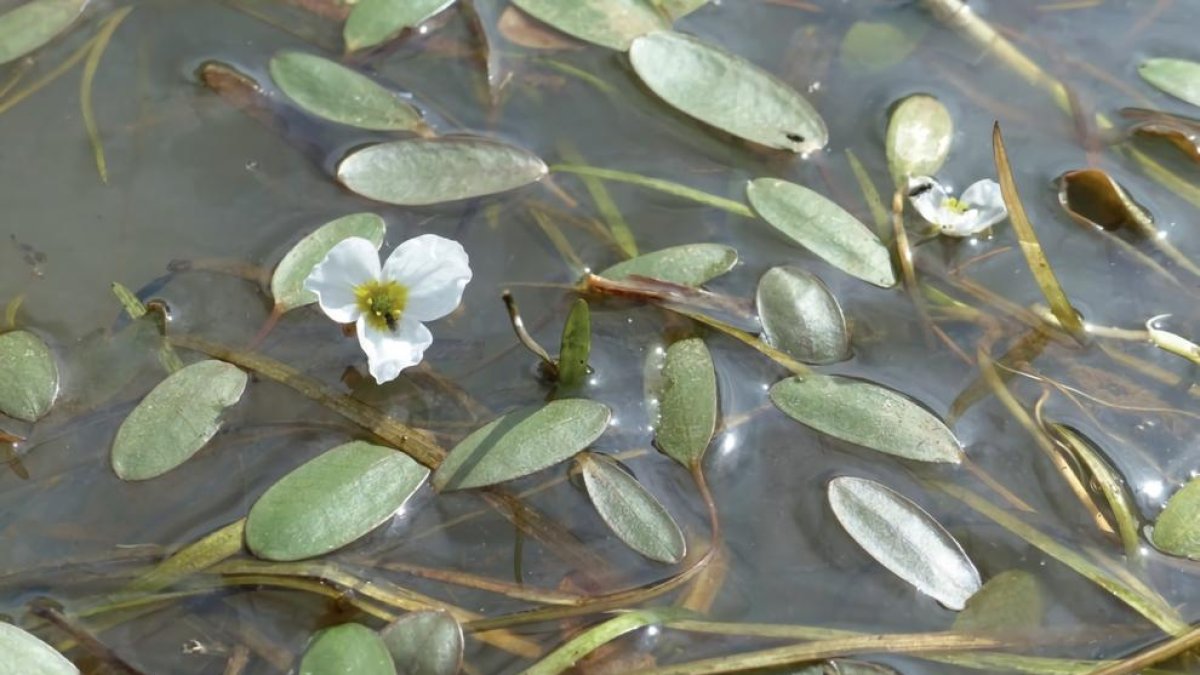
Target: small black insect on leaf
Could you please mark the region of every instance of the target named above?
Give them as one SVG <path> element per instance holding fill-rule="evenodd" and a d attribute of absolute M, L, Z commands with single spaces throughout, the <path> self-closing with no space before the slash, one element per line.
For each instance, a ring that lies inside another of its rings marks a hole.
<path fill-rule="evenodd" d="M 909 191 L 908 195 L 910 198 L 918 196 L 932 189 L 933 185 L 932 183 L 927 182 L 916 186 Z"/>
<path fill-rule="evenodd" d="M 805 137 L 799 134 L 795 133 L 787 133 L 785 137 L 793 142 L 798 143 L 802 143 L 806 141 Z"/>

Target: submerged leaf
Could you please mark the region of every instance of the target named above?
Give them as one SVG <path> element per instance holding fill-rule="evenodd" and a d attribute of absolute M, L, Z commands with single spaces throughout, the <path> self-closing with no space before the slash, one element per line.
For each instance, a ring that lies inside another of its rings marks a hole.
<path fill-rule="evenodd" d="M 597 275 L 614 280 L 622 280 L 632 276 L 641 276 L 686 286 L 699 286 L 727 272 L 736 265 L 738 258 L 737 250 L 724 245 L 704 243 L 675 246 L 644 254 L 609 267 Z"/>
<path fill-rule="evenodd" d="M 585 485 L 590 499 L 603 520 L 621 540 L 639 553 L 653 560 L 671 564 L 678 563 L 686 552 L 686 544 L 680 528 L 663 505 L 615 461 L 607 456 L 593 453 L 582 453 L 579 458 Z"/>
<path fill-rule="evenodd" d="M 10 675 L 78 675 L 80 671 L 76 666 L 57 651 L 37 637 L 15 626 L 5 622 L 0 622 L 0 672 Z"/>
<path fill-rule="evenodd" d="M 262 495 L 250 510 L 245 527 L 247 547 L 258 557 L 270 560 L 291 561 L 317 556 L 342 547 L 369 533 L 399 510 L 429 474 L 429 470 L 398 450 L 357 441 L 333 448 L 297 468 L 278 481 Z"/>
<path fill-rule="evenodd" d="M 978 572 L 957 541 L 921 507 L 906 497 L 875 481 L 855 477 L 843 476 L 831 480 L 828 486 L 828 498 L 835 516 L 853 540 L 885 568 L 950 609 L 962 611 L 968 599 L 980 589 L 981 581 Z"/>
<path fill-rule="evenodd" d="M 575 388 L 585 381 L 589 372 L 588 365 L 591 342 L 591 332 L 590 311 L 586 300 L 578 298 L 573 304 L 566 320 L 562 334 L 558 362 L 558 385 L 565 389 Z"/>
<path fill-rule="evenodd" d="M 803 362 L 815 364 L 827 364 L 843 360 L 849 356 L 850 334 L 841 308 L 836 299 L 818 277 L 802 269 L 793 267 L 775 267 L 767 271 L 759 281 L 756 294 L 756 304 L 763 330 L 763 336 L 769 344 Z"/>
<path fill-rule="evenodd" d="M 1150 532 L 1150 538 L 1155 547 L 1169 554 L 1200 560 L 1200 478 L 1193 478 L 1169 499 Z"/>
<path fill-rule="evenodd" d="M 790 417 L 825 434 L 878 451 L 912 460 L 957 463 L 962 459 L 962 449 L 954 435 L 938 417 L 903 394 L 871 382 L 840 376 L 812 373 L 785 379 L 772 386 L 769 395 L 775 406 Z"/>
<path fill-rule="evenodd" d="M 565 460 L 589 445 L 603 434 L 611 417 L 611 410 L 605 404 L 583 399 L 560 399 L 536 409 L 511 413 L 502 416 L 471 433 L 452 450 L 434 474 L 433 483 L 436 488 L 444 491 L 486 486 L 531 474 Z"/>
<path fill-rule="evenodd" d="M 38 336 L 26 331 L 19 330 L 0 334 L 0 412 L 14 418 L 33 423 L 47 413 L 57 397 L 59 390 L 59 372 L 54 356 L 44 342 Z"/>
<path fill-rule="evenodd" d="M 88 0 L 31 0 L 0 15 L 0 65 L 16 60 L 43 46 L 67 28 L 81 13 Z"/>
<path fill-rule="evenodd" d="M 370 130 L 402 130 L 415 131 L 424 129 L 421 113 L 404 99 L 362 74 L 333 61 L 312 54 L 296 51 L 283 51 L 271 58 L 269 66 L 272 79 L 281 90 L 304 110 L 318 117 L 358 128 Z"/>
<path fill-rule="evenodd" d="M 567 3 L 560 0 L 513 0 L 513 4 L 539 20 L 567 34 L 588 42 L 620 51 L 628 50 L 632 41 L 639 36 L 670 27 L 665 18 L 644 0 L 573 0 Z"/>
<path fill-rule="evenodd" d="M 1112 528 L 1119 536 L 1131 561 L 1137 556 L 1141 543 L 1138 533 L 1139 514 L 1133 497 L 1123 477 L 1109 462 L 1102 452 L 1079 431 L 1067 425 L 1051 422 L 1048 426 L 1048 430 L 1061 447 L 1065 449 L 1075 461 L 1079 484 L 1092 489 L 1088 492 L 1100 491 L 1100 499 L 1092 498 L 1093 505 L 1107 520 L 1112 521 Z M 1108 508 L 1097 508 L 1102 504 Z"/>
<path fill-rule="evenodd" d="M 484 139 L 472 138 L 445 138 L 441 139 L 411 139 L 373 145 L 352 153 L 338 165 L 337 177 L 349 190 L 368 198 L 397 205 L 425 205 L 493 194 L 517 188 L 540 180 L 547 173 L 547 166 L 538 157 L 520 148 Z"/>
<path fill-rule="evenodd" d="M 303 287 L 304 283 L 316 264 L 320 262 L 336 244 L 350 237 L 367 239 L 378 248 L 382 243 L 386 230 L 386 224 L 382 218 L 372 213 L 356 213 L 339 218 L 323 225 L 299 241 L 288 251 L 274 270 L 271 281 L 271 291 L 277 310 L 282 313 L 317 301 L 316 295 Z"/>
<path fill-rule="evenodd" d="M 667 350 L 662 372 L 662 388 L 659 394 L 659 418 L 655 443 L 666 454 L 690 469 L 698 468 L 714 434 L 718 411 L 718 393 L 715 370 L 709 350 L 701 338 L 690 338 L 675 342 Z"/>
<path fill-rule="evenodd" d="M 366 675 L 395 675 L 396 671 L 391 657 L 382 639 L 375 631 L 356 623 L 347 623 L 324 629 L 315 634 L 308 646 L 299 666 L 299 675 L 330 675 L 341 674 Z"/>
<path fill-rule="evenodd" d="M 171 374 L 147 394 L 121 425 L 114 440 L 111 455 L 112 466 L 117 475 L 124 480 L 145 480 L 159 476 L 177 467 L 195 454 L 216 434 L 221 425 L 220 417 L 223 411 L 239 401 L 247 382 L 247 374 L 235 366 L 221 361 L 205 360 L 190 365 Z"/>
<path fill-rule="evenodd" d="M 462 627 L 456 619 L 446 611 L 430 610 L 410 613 L 398 619 L 381 630 L 380 634 L 395 664 L 395 675 L 457 675 L 462 665 L 464 643 Z"/>
<path fill-rule="evenodd" d="M 916 48 L 921 34 L 905 30 L 891 23 L 883 22 L 857 21 L 849 28 L 843 38 L 840 48 L 841 59 L 843 63 L 853 69 L 872 73 L 888 69 L 904 61 Z"/>
<path fill-rule="evenodd" d="M 696 11 L 707 4 L 709 0 L 649 0 L 655 7 L 673 21 L 677 20 L 691 13 Z"/>
<path fill-rule="evenodd" d="M 1018 632 L 1031 630 L 1042 623 L 1044 611 L 1044 592 L 1036 578 L 1027 572 L 1013 569 L 1002 573 L 991 579 L 967 601 L 965 609 L 956 617 L 952 627 L 952 631 L 982 634 L 1002 634 L 1006 632 Z"/>
<path fill-rule="evenodd" d="M 347 53 L 379 45 L 394 38 L 404 29 L 415 27 L 452 4 L 454 0 L 359 0 L 354 6 L 346 21 L 343 31 L 343 37 Z"/>
<path fill-rule="evenodd" d="M 1200 63 L 1183 59 L 1165 58 L 1150 58 L 1141 63 L 1138 68 L 1139 75 L 1149 83 L 1167 93 L 1193 105 L 1200 106 Z"/>
<path fill-rule="evenodd" d="M 889 170 L 897 186 L 905 186 L 910 176 L 933 176 L 940 170 L 948 155 L 953 137 L 954 125 L 948 109 L 934 97 L 926 95 L 914 95 L 906 98 L 897 105 L 890 116 L 887 132 L 886 147 Z"/>
<path fill-rule="evenodd" d="M 821 149 L 829 141 L 825 122 L 807 100 L 787 84 L 747 60 L 690 36 L 670 31 L 662 31 L 643 36 L 633 42 L 629 54 L 633 68 L 645 85 L 670 105 L 690 116 L 733 135 L 767 147 L 806 153 Z"/>
<path fill-rule="evenodd" d="M 779 179 L 760 178 L 749 182 L 747 186 L 747 196 L 754 210 L 768 223 L 785 235 L 844 272 L 880 287 L 891 287 L 897 282 L 888 250 L 869 228 L 832 201 L 805 187 Z"/>

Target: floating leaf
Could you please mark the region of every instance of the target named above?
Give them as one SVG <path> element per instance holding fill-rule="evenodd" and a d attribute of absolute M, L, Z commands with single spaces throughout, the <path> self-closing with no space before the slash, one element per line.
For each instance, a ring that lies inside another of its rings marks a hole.
<path fill-rule="evenodd" d="M 0 65 L 13 61 L 43 46 L 63 31 L 79 16 L 88 0 L 31 0 L 0 15 Z"/>
<path fill-rule="evenodd" d="M 1104 171 L 1095 168 L 1065 172 L 1056 181 L 1059 187 L 1058 198 L 1060 203 L 1071 217 L 1082 224 L 1110 231 L 1126 228 L 1133 233 L 1143 236 L 1151 236 L 1155 229 L 1150 214 Z"/>
<path fill-rule="evenodd" d="M 125 480 L 143 480 L 157 477 L 180 465 L 196 453 L 214 436 L 221 426 L 220 417 L 224 410 L 238 402 L 247 382 L 247 375 L 235 366 L 221 361 L 205 360 L 190 365 L 170 375 L 147 394 L 121 425 L 114 440 L 111 456 L 112 467 L 118 476 Z"/>
<path fill-rule="evenodd" d="M 10 675 L 79 675 L 78 668 L 52 647 L 33 635 L 11 624 L 0 622 L 0 672 Z"/>
<path fill-rule="evenodd" d="M 699 9 L 707 4 L 709 0 L 649 0 L 655 7 L 673 21 L 677 20 Z"/>
<path fill-rule="evenodd" d="M 1200 63 L 1188 60 L 1169 58 L 1152 58 L 1145 61 L 1139 66 L 1138 71 L 1142 78 L 1152 85 L 1169 94 L 1194 105 L 1200 106 Z"/>
<path fill-rule="evenodd" d="M 590 499 L 603 520 L 622 541 L 639 553 L 653 560 L 671 564 L 679 563 L 686 551 L 686 544 L 679 526 L 661 503 L 615 461 L 607 456 L 593 453 L 582 453 L 579 458 L 585 485 Z"/>
<path fill-rule="evenodd" d="M 1155 547 L 1169 554 L 1200 560 L 1200 478 L 1193 478 L 1169 499 L 1150 532 L 1150 538 Z"/>
<path fill-rule="evenodd" d="M 1136 120 L 1129 128 L 1133 134 L 1162 138 L 1173 144 L 1194 161 L 1200 162 L 1200 120 L 1192 118 L 1160 111 L 1137 108 L 1122 108 L 1120 114 L 1126 118 Z"/>
<path fill-rule="evenodd" d="M 250 510 L 246 524 L 246 545 L 257 556 L 268 560 L 289 561 L 314 557 L 342 547 L 369 533 L 399 510 L 429 474 L 428 470 L 398 450 L 358 441 L 338 446 L 305 463 L 282 478 L 264 493 Z"/>
<path fill-rule="evenodd" d="M 889 287 L 895 285 L 896 279 L 888 250 L 874 233 L 852 215 L 833 202 L 806 187 L 774 178 L 759 178 L 748 183 L 747 196 L 754 210 L 767 222 L 785 235 L 844 272 L 878 286 Z"/>
<path fill-rule="evenodd" d="M 632 276 L 642 276 L 686 286 L 699 286 L 727 272 L 734 267 L 738 259 L 736 249 L 718 244 L 700 243 L 675 246 L 644 254 L 617 264 L 601 272 L 599 276 L 615 280 L 622 280 Z"/>
<path fill-rule="evenodd" d="M 357 237 L 369 240 L 378 248 L 382 243 L 386 230 L 386 225 L 382 218 L 372 213 L 358 213 L 342 217 L 325 224 L 302 239 L 288 251 L 274 270 L 271 281 L 271 292 L 276 304 L 276 311 L 282 313 L 317 301 L 316 295 L 304 288 L 303 284 L 317 263 L 321 261 L 336 244 L 350 237 Z"/>
<path fill-rule="evenodd" d="M 591 340 L 590 310 L 585 299 L 579 298 L 574 302 L 564 325 L 558 360 L 558 385 L 565 389 L 577 387 L 587 379 Z"/>
<path fill-rule="evenodd" d="M 1044 592 L 1036 578 L 1027 572 L 1013 569 L 1002 573 L 989 580 L 980 590 L 967 601 L 965 609 L 955 618 L 952 631 L 982 634 L 999 634 L 1031 630 L 1041 624 L 1044 612 Z"/>
<path fill-rule="evenodd" d="M 272 79 L 281 90 L 304 110 L 318 117 L 358 128 L 370 130 L 399 130 L 416 131 L 425 128 L 420 112 L 400 96 L 356 71 L 319 56 L 297 51 L 283 51 L 271 58 L 269 68 Z"/>
<path fill-rule="evenodd" d="M 513 4 L 539 20 L 567 34 L 588 42 L 620 51 L 628 50 L 632 41 L 641 35 L 670 27 L 665 17 L 643 0 L 573 0 L 567 3 L 560 0 L 514 0 Z"/>
<path fill-rule="evenodd" d="M 34 334 L 21 330 L 0 334 L 0 412 L 23 421 L 34 422 L 47 413 L 57 396 L 59 389 L 59 371 L 53 355 L 43 341 Z"/>
<path fill-rule="evenodd" d="M 794 89 L 749 61 L 689 36 L 664 30 L 637 38 L 630 48 L 629 56 L 634 70 L 647 87 L 673 107 L 690 116 L 733 135 L 769 147 L 806 154 L 824 147 L 828 140 L 826 125 L 815 109 Z"/>
<path fill-rule="evenodd" d="M 413 139 L 373 145 L 352 153 L 341 162 L 337 171 L 338 179 L 350 190 L 368 198 L 399 205 L 426 205 L 504 192 L 540 180 L 547 172 L 546 166 L 539 158 L 525 150 L 489 140 L 472 138 L 444 138 L 440 139 Z"/>
<path fill-rule="evenodd" d="M 698 467 L 715 431 L 718 408 L 718 394 L 715 370 L 709 350 L 701 338 L 691 338 L 675 342 L 667 350 L 662 372 L 662 388 L 658 398 L 660 414 L 655 442 L 662 451 L 689 469 Z"/>
<path fill-rule="evenodd" d="M 828 498 L 836 518 L 855 542 L 887 569 L 952 610 L 962 610 L 968 599 L 980 589 L 981 582 L 978 571 L 954 538 L 916 503 L 880 483 L 862 478 L 843 476 L 831 480 L 828 487 Z"/>
<path fill-rule="evenodd" d="M 406 28 L 414 28 L 452 4 L 454 0 L 359 0 L 354 6 L 346 21 L 343 31 L 343 37 L 347 53 L 379 45 L 391 40 Z"/>
<path fill-rule="evenodd" d="M 589 445 L 603 434 L 611 417 L 611 410 L 605 404 L 583 399 L 560 399 L 536 409 L 511 413 L 502 416 L 471 433 L 453 449 L 433 475 L 433 484 L 440 490 L 453 490 L 485 486 L 525 476 L 565 460 Z"/>
<path fill-rule="evenodd" d="M 329 675 L 342 674 L 365 675 L 395 675 L 396 671 L 391 657 L 381 637 L 374 631 L 360 624 L 346 623 L 322 630 L 315 634 L 306 650 L 299 667 L 299 675 Z"/>
<path fill-rule="evenodd" d="M 914 95 L 906 98 L 897 105 L 890 116 L 887 132 L 886 147 L 889 170 L 896 185 L 905 186 L 910 176 L 933 176 L 940 170 L 948 155 L 951 146 L 954 130 L 953 120 L 947 108 L 934 97 L 926 95 Z"/>
<path fill-rule="evenodd" d="M 841 308 L 836 299 L 818 277 L 802 269 L 793 267 L 776 267 L 767 271 L 759 281 L 756 294 L 756 304 L 766 341 L 774 347 L 806 363 L 825 364 L 841 361 L 848 357 L 850 348 L 850 334 Z"/>
<path fill-rule="evenodd" d="M 923 32 L 907 31 L 891 23 L 883 22 L 857 21 L 848 29 L 841 42 L 840 51 L 842 63 L 852 69 L 872 73 L 885 70 L 897 65 L 906 59 L 916 49 Z"/>
<path fill-rule="evenodd" d="M 445 611 L 432 610 L 409 613 L 385 627 L 380 634 L 394 662 L 396 675 L 456 675 L 460 670 L 463 657 L 464 641 L 462 627 L 456 619 Z"/>
<path fill-rule="evenodd" d="M 903 394 L 871 382 L 840 376 L 811 373 L 786 379 L 772 386 L 769 394 L 772 401 L 786 415 L 825 434 L 878 451 L 912 460 L 957 463 L 962 459 L 962 449 L 954 435 L 938 417 Z"/>

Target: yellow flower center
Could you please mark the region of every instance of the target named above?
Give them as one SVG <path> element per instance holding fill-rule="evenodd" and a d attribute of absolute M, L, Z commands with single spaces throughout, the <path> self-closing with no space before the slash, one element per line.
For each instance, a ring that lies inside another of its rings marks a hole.
<path fill-rule="evenodd" d="M 944 199 L 942 206 L 958 214 L 962 214 L 969 210 L 970 207 L 964 202 L 952 196 L 949 196 Z"/>
<path fill-rule="evenodd" d="M 354 288 L 357 304 L 371 326 L 379 330 L 393 330 L 400 319 L 407 302 L 408 288 L 394 281 L 380 281 L 372 280 Z"/>

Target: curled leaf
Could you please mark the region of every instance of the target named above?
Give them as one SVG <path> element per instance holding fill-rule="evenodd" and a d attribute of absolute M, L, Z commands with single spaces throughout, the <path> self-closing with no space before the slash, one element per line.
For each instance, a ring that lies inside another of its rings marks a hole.
<path fill-rule="evenodd" d="M 1136 108 L 1124 108 L 1120 112 L 1123 117 L 1135 121 L 1128 129 L 1134 134 L 1165 139 L 1179 149 L 1193 161 L 1200 162 L 1200 120 L 1159 111 Z"/>
<path fill-rule="evenodd" d="M 271 58 L 269 68 L 272 79 L 281 90 L 304 110 L 318 117 L 358 128 L 370 130 L 400 130 L 415 131 L 424 129 L 420 111 L 398 95 L 358 72 L 323 57 L 298 51 L 283 51 Z"/>
<path fill-rule="evenodd" d="M 767 271 L 760 280 L 756 292 L 756 303 L 766 342 L 803 362 L 815 364 L 829 364 L 848 358 L 850 347 L 850 334 L 841 308 L 836 299 L 817 276 L 796 267 L 776 267 Z"/>
<path fill-rule="evenodd" d="M 715 431 L 718 409 L 716 373 L 708 348 L 701 338 L 688 338 L 674 343 L 667 349 L 661 375 L 662 386 L 658 399 L 659 414 L 655 443 L 665 453 L 690 470 L 699 466 Z"/>
<path fill-rule="evenodd" d="M 933 176 L 940 170 L 948 155 L 953 138 L 954 124 L 948 109 L 937 99 L 931 96 L 920 94 L 907 97 L 894 107 L 889 120 L 886 138 L 886 148 L 889 170 L 897 187 L 906 185 L 909 177 L 918 176 Z"/>
<path fill-rule="evenodd" d="M 1104 171 L 1097 169 L 1084 169 L 1066 172 L 1057 178 L 1059 203 L 1073 219 L 1082 224 L 1110 231 L 1126 229 L 1141 236 L 1152 236 L 1156 230 L 1149 212 L 1139 204 L 1114 180 Z"/>
<path fill-rule="evenodd" d="M 367 239 L 378 248 L 382 243 L 387 226 L 382 218 L 372 213 L 358 213 L 342 217 L 323 225 L 299 241 L 288 251 L 274 270 L 271 281 L 271 291 L 278 311 L 285 312 L 317 301 L 316 295 L 304 288 L 304 283 L 316 264 L 320 262 L 336 244 L 347 238 L 356 237 Z"/>
<path fill-rule="evenodd" d="M 35 422 L 48 412 L 58 395 L 60 382 L 58 367 L 53 354 L 42 339 L 27 331 L 18 330 L 0 334 L 0 413 L 28 422 Z"/>
<path fill-rule="evenodd" d="M 383 629 L 380 634 L 395 664 L 395 675 L 456 675 L 461 668 L 464 645 L 463 630 L 458 621 L 446 611 L 430 610 L 409 613 L 393 622 Z"/>
<path fill-rule="evenodd" d="M 669 24 L 664 17 L 644 0 L 573 0 L 567 3 L 560 0 L 514 0 L 513 4 L 537 19 L 567 34 L 585 41 L 619 51 L 629 50 L 632 40 L 647 33 L 668 28 Z"/>
<path fill-rule="evenodd" d="M 644 254 L 617 264 L 602 271 L 598 276 L 616 280 L 622 280 L 632 276 L 641 276 L 686 286 L 699 286 L 729 271 L 737 263 L 738 257 L 736 250 L 728 246 L 704 243 L 675 246 Z"/>
<path fill-rule="evenodd" d="M 582 453 L 579 458 L 585 485 L 590 499 L 603 520 L 618 537 L 637 552 L 653 560 L 670 564 L 678 563 L 686 552 L 686 544 L 681 530 L 664 506 L 634 478 L 615 461 L 607 456 L 593 453 Z"/>

